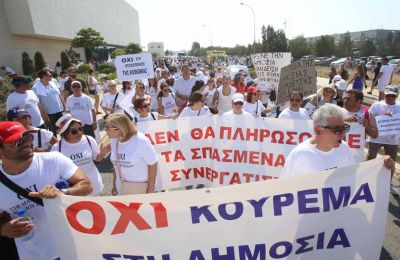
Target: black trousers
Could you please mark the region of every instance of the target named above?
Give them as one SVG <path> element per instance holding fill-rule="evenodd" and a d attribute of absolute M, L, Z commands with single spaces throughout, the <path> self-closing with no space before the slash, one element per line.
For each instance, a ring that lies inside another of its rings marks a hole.
<path fill-rule="evenodd" d="M 9 238 L 0 236 L 0 250 L 1 254 L 0 258 L 2 259 L 13 260 L 19 260 L 19 258 L 17 250 L 15 244 L 14 239 Z"/>
<path fill-rule="evenodd" d="M 57 136 L 57 128 L 55 124 L 59 118 L 63 116 L 62 112 L 57 112 L 59 113 L 49 114 L 48 114 L 50 122 L 49 126 L 48 126 L 50 131 L 54 133 L 53 134 L 56 138 Z"/>

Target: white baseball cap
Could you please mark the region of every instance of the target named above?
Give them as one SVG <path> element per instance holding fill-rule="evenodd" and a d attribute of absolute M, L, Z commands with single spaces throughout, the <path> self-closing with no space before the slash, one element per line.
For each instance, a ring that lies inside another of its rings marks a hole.
<path fill-rule="evenodd" d="M 243 94 L 239 93 L 237 93 L 232 96 L 232 101 L 235 102 L 239 102 L 239 101 L 244 103 L 244 98 Z"/>

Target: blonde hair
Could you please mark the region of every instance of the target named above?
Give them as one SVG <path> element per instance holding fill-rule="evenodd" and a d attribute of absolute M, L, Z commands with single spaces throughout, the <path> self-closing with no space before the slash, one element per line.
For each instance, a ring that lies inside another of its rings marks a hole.
<path fill-rule="evenodd" d="M 121 140 L 125 141 L 126 140 L 130 139 L 133 135 L 137 134 L 137 130 L 135 125 L 133 123 L 125 114 L 119 113 L 115 113 L 107 116 L 106 120 L 106 124 L 107 123 L 119 129 L 121 133 Z"/>

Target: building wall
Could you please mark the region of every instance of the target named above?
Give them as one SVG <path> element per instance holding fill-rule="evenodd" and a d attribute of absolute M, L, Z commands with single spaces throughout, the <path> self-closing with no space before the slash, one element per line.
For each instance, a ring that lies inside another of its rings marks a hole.
<path fill-rule="evenodd" d="M 148 44 L 148 50 L 150 53 L 154 53 L 160 56 L 165 56 L 164 45 L 162 42 L 151 42 L 149 43 Z"/>
<path fill-rule="evenodd" d="M 78 1 L 74 0 L 0 0 L 0 65 L 6 65 L 11 67 L 19 73 L 22 73 L 21 56 L 22 52 L 28 52 L 32 60 L 35 52 L 41 51 L 47 63 L 54 67 L 55 63 L 60 60 L 60 54 L 62 50 L 70 48 L 70 43 L 80 29 L 90 27 L 100 32 L 107 44 L 117 46 L 124 46 L 131 42 L 140 44 L 139 19 L 137 11 L 123 0 L 82 0 Z M 83 58 L 85 57 L 83 49 L 75 49 Z"/>

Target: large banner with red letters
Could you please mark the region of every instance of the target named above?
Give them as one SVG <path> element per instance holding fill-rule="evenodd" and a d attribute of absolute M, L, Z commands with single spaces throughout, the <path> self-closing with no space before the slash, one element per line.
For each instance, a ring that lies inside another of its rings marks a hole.
<path fill-rule="evenodd" d="M 216 116 L 205 116 L 143 122 L 138 123 L 138 129 L 146 135 L 154 146 L 158 156 L 158 167 L 157 190 L 170 189 L 191 185 L 202 184 L 211 187 L 253 182 L 278 178 L 287 157 L 293 148 L 313 135 L 312 120 L 289 120 L 269 118 L 247 118 L 235 116 Z M 349 132 L 346 136 L 346 140 L 353 152 L 356 162 L 362 162 L 364 156 L 365 130 L 359 123 L 353 123 Z"/>
<path fill-rule="evenodd" d="M 390 171 L 383 167 L 383 159 L 381 158 L 355 165 L 312 175 L 215 188 L 115 197 L 88 197 L 62 196 L 52 200 L 45 200 L 45 207 L 49 222 L 49 228 L 54 234 L 61 258 L 65 260 L 83 260 L 94 259 L 117 260 L 127 259 L 166 260 L 265 259 L 364 259 L 378 259 L 383 242 L 389 194 Z"/>

